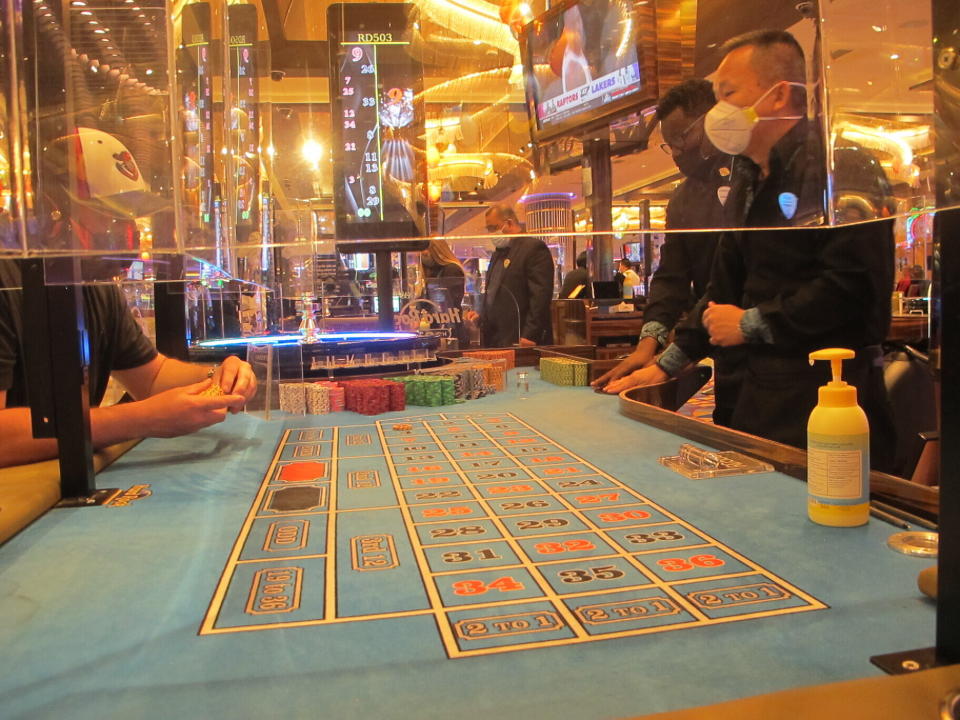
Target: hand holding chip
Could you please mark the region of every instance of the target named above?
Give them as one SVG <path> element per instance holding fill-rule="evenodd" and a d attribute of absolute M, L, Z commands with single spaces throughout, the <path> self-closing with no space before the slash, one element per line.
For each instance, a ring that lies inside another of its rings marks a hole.
<path fill-rule="evenodd" d="M 223 394 L 243 396 L 244 402 L 237 406 L 230 406 L 230 413 L 236 413 L 242 410 L 244 404 L 254 396 L 257 386 L 257 380 L 252 368 L 249 364 L 235 356 L 229 356 L 216 370 L 213 375 L 213 386 L 219 386 Z"/>

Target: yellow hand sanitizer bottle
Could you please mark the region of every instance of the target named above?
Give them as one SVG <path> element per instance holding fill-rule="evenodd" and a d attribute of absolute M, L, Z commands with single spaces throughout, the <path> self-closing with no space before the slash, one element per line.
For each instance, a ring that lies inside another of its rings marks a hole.
<path fill-rule="evenodd" d="M 819 389 L 818 404 L 810 415 L 807 428 L 808 438 L 808 516 L 814 523 L 838 527 L 851 527 L 866 524 L 869 519 L 869 424 L 865 413 L 857 404 L 857 390 L 841 379 L 842 360 L 855 358 L 854 350 L 829 347 L 809 354 L 811 366 L 817 360 L 830 360 L 833 380 Z"/>

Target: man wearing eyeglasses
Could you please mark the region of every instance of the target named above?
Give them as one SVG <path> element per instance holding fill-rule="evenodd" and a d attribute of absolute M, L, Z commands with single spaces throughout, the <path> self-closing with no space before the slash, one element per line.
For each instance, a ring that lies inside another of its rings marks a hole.
<path fill-rule="evenodd" d="M 499 204 L 489 207 L 485 215 L 486 231 L 494 236 L 492 241 L 495 247 L 488 269 L 482 314 L 470 311 L 463 314 L 467 323 L 480 324 L 482 341 L 485 347 L 533 346 L 552 342 L 550 307 L 553 294 L 554 266 L 552 255 L 543 241 L 538 238 L 519 236 L 524 230 L 513 208 L 508 205 Z"/>
<path fill-rule="evenodd" d="M 664 140 L 659 147 L 672 158 L 685 179 L 674 192 L 666 211 L 666 228 L 671 230 L 686 229 L 720 228 L 730 224 L 727 219 L 734 214 L 727 203 L 733 157 L 718 151 L 704 136 L 703 116 L 716 102 L 711 83 L 701 79 L 690 79 L 670 89 L 658 102 L 657 115 Z M 679 320 L 705 292 L 719 236 L 716 232 L 668 233 L 661 249 L 659 266 L 652 278 L 640 341 L 633 353 L 593 383 L 595 387 L 617 391 L 619 379 L 653 363 L 655 355 L 667 346 L 667 337 Z M 737 360 L 730 351 L 716 353 L 715 405 L 714 420 L 716 424 L 728 425 L 736 399 L 737 385 Z"/>

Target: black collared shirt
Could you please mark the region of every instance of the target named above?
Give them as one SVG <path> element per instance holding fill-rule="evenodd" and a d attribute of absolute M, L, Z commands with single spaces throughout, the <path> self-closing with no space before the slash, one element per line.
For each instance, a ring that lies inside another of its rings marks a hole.
<path fill-rule="evenodd" d="M 757 309 L 772 333 L 773 344 L 751 344 L 752 352 L 792 356 L 829 346 L 858 348 L 884 341 L 890 321 L 889 290 L 892 286 L 894 251 L 892 220 L 883 220 L 868 224 L 833 227 L 803 227 L 824 221 L 823 151 L 806 122 L 800 122 L 771 151 L 769 175 L 761 179 L 758 166 L 742 156 L 732 192 L 737 194 L 737 203 L 746 209 L 744 225 L 757 230 L 725 232 L 721 238 L 706 295 L 678 330 L 677 344 L 691 359 L 703 358 L 711 348 L 700 320 L 707 301 Z"/>

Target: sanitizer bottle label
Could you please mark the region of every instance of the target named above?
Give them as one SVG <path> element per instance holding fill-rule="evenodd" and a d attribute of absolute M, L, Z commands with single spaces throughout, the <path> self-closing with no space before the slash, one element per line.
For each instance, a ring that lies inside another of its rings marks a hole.
<path fill-rule="evenodd" d="M 836 436 L 824 436 L 811 433 L 808 438 L 808 492 L 811 497 L 822 503 L 829 504 L 857 504 L 867 502 L 869 494 L 869 435 L 844 436 L 841 442 Z"/>

